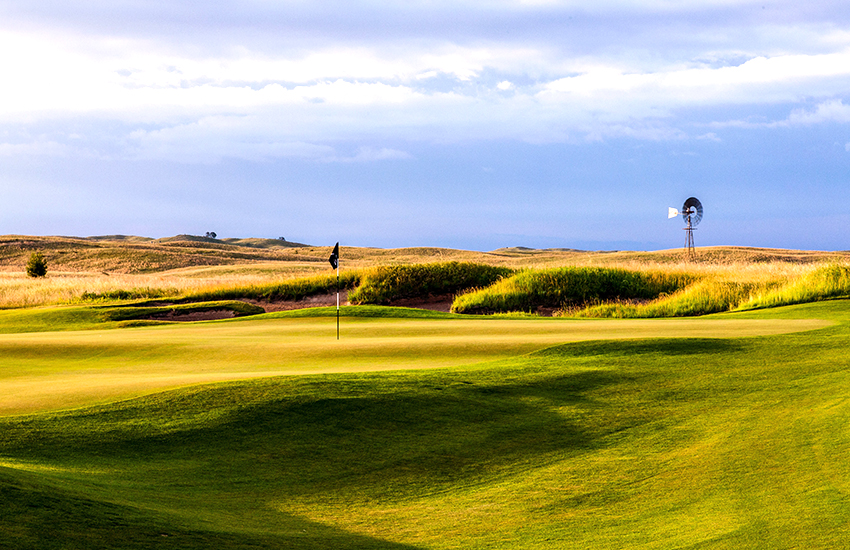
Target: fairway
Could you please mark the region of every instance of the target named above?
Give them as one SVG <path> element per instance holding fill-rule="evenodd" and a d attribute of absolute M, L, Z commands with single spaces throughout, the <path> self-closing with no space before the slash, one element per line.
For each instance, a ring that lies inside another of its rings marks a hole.
<path fill-rule="evenodd" d="M 86 311 L 37 312 L 42 320 L 56 322 L 55 331 L 0 334 L 0 503 L 0 548 L 86 550 L 170 548 L 184 550 L 332 549 L 417 550 L 482 549 L 699 549 L 840 548 L 850 539 L 849 386 L 850 300 L 833 301 L 699 318 L 643 320 L 431 317 L 409 310 L 377 310 L 397 317 L 343 317 L 339 342 L 334 317 L 273 314 L 235 320 L 87 330 Z M 23 317 L 8 317 L 7 330 L 19 331 Z"/>
<path fill-rule="evenodd" d="M 110 330 L 0 334 L 0 415 L 14 414 L 75 407 L 120 399 L 184 385 L 270 376 L 417 369 L 468 365 L 522 355 L 553 345 L 578 341 L 635 338 L 718 338 L 763 336 L 823 328 L 831 322 L 814 319 L 737 319 L 733 318 L 622 320 L 511 319 L 393 319 L 343 318 L 341 340 L 336 341 L 335 318 L 309 317 L 208 322 Z"/>

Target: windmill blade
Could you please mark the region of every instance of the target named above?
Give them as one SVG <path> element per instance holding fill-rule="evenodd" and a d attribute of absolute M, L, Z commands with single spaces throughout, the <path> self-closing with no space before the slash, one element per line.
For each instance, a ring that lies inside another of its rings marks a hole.
<path fill-rule="evenodd" d="M 682 213 L 684 221 L 688 221 L 688 217 L 691 217 L 692 226 L 698 225 L 703 216 L 703 207 L 698 199 L 694 197 L 690 197 L 685 202 L 682 209 Z"/>
<path fill-rule="evenodd" d="M 675 208 L 672 207 L 668 207 L 668 219 L 671 219 L 679 215 L 679 210 Z"/>

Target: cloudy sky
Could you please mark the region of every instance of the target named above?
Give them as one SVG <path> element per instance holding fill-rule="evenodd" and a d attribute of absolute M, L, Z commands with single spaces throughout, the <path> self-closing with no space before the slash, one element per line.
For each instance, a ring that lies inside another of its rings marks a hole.
<path fill-rule="evenodd" d="M 696 244 L 850 250 L 850 5 L 845 1 L 749 0 L 372 0 L 244 0 L 240 2 L 171 0 L 0 0 L 0 234 L 77 235 L 129 234 L 158 237 L 214 231 L 221 237 L 281 237 L 310 244 L 390 247 L 427 245 L 486 250 L 509 246 L 655 250 L 683 246 L 682 218 L 667 220 L 667 208 L 696 195 L 706 208 Z"/>

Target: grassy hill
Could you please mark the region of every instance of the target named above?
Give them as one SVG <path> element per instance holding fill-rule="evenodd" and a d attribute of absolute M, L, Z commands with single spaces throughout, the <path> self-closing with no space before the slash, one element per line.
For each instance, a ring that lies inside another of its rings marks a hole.
<path fill-rule="evenodd" d="M 327 262 L 331 247 L 317 247 L 270 239 L 218 239 L 181 235 L 162 239 L 125 236 L 103 236 L 86 238 L 11 236 L 0 237 L 0 308 L 19 307 L 78 302 L 86 296 L 150 298 L 173 298 L 183 296 L 211 296 L 215 299 L 234 299 L 242 288 L 250 295 L 274 294 L 276 286 L 291 279 L 333 274 Z M 342 247 L 342 265 L 344 277 L 368 277 L 368 270 L 381 266 L 400 266 L 422 264 L 473 263 L 501 269 L 548 269 L 568 266 L 687 272 L 697 277 L 704 275 L 735 285 L 770 285 L 802 276 L 809 269 L 827 262 L 848 261 L 849 253 L 722 247 L 700 248 L 696 261 L 685 261 L 681 250 L 646 252 L 607 252 L 560 249 L 535 250 L 521 247 L 484 252 L 436 248 L 381 249 L 357 247 Z M 24 276 L 24 265 L 33 251 L 43 252 L 49 265 L 46 279 L 30 280 Z"/>
<path fill-rule="evenodd" d="M 152 273 L 191 267 L 249 265 L 259 263 L 312 263 L 316 269 L 324 269 L 331 247 L 319 247 L 275 239 L 237 238 L 215 239 L 200 236 L 184 235 L 158 239 L 132 236 L 55 237 L 0 235 L 0 271 L 22 271 L 31 251 L 40 251 L 46 255 L 52 271 L 130 274 Z M 358 268 L 376 265 L 456 261 L 473 262 L 496 266 L 521 267 L 536 267 L 566 265 L 620 266 L 625 265 L 669 265 L 683 262 L 682 251 L 678 249 L 652 252 L 615 251 L 610 252 L 551 249 L 506 248 L 485 252 L 426 247 L 383 249 L 359 247 L 343 247 L 344 267 Z M 706 247 L 698 249 L 700 263 L 718 265 L 782 262 L 801 264 L 850 259 L 850 252 L 802 251 L 737 247 Z"/>
<path fill-rule="evenodd" d="M 644 320 L 588 320 L 436 317 L 428 318 L 345 317 L 341 341 L 334 340 L 334 317 L 273 314 L 241 320 L 119 329 L 3 335 L 0 388 L 21 405 L 18 414 L 0 416 L 0 548 L 241 548 L 428 548 L 837 548 L 850 537 L 848 404 L 850 301 L 836 301 L 694 319 Z M 53 321 L 55 330 L 80 318 Z M 32 310 L 31 315 L 53 315 L 47 310 Z"/>
<path fill-rule="evenodd" d="M 72 272 L 147 273 L 192 266 L 227 265 L 265 261 L 273 261 L 286 259 L 286 250 L 305 247 L 301 244 L 275 240 L 249 239 L 231 239 L 220 241 L 208 238 L 182 235 L 174 237 L 161 239 L 121 236 L 105 236 L 84 238 L 66 237 L 0 236 L 0 269 L 9 270 L 23 267 L 32 251 L 42 251 L 54 271 Z"/>
<path fill-rule="evenodd" d="M 331 249 L 260 239 L 0 236 L 0 386 L 0 549 L 327 549 L 402 549 L 841 548 L 850 540 L 850 478 L 847 388 L 850 384 L 850 274 L 848 254 L 724 247 L 701 248 L 697 262 L 684 261 L 680 250 L 644 252 L 509 249 L 481 252 L 428 248 L 386 249 L 343 247 L 343 282 L 358 296 L 382 303 L 412 295 L 423 280 L 431 293 L 494 294 L 524 299 L 519 310 L 572 303 L 587 316 L 663 310 L 682 316 L 711 310 L 725 313 L 690 318 L 622 319 L 543 318 L 511 315 L 478 317 L 370 305 L 342 307 L 341 338 L 336 340 L 336 307 L 265 313 L 245 298 L 294 298 L 330 289 L 337 279 L 326 262 Z M 50 266 L 47 279 L 26 279 L 22 267 L 33 250 L 44 252 Z M 240 317 L 221 321 L 174 322 L 179 316 L 199 320 L 212 311 Z M 727 312 L 745 298 L 759 310 Z"/>

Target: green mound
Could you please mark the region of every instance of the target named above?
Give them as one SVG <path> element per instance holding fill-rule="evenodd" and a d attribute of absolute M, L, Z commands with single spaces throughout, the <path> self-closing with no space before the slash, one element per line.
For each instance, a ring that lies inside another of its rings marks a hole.
<path fill-rule="evenodd" d="M 234 317 L 250 316 L 264 313 L 263 308 L 239 301 L 217 301 L 213 302 L 206 302 L 186 304 L 162 305 L 150 305 L 142 303 L 131 306 L 95 306 L 101 314 L 104 321 L 122 321 L 178 317 L 204 313 L 228 312 Z"/>
<path fill-rule="evenodd" d="M 817 331 L 753 338 L 672 338 L 577 342 L 495 362 L 438 370 L 283 377 L 189 387 L 84 409 L 0 418 L 0 548 L 524 548 L 838 548 L 850 538 L 850 482 L 848 415 L 850 303 L 838 301 L 743 314 L 747 316 L 814 316 L 839 322 Z"/>
<path fill-rule="evenodd" d="M 47 307 L 27 309 L 0 310 L 0 333 L 47 332 L 140 326 L 160 321 L 198 314 L 220 312 L 226 313 L 221 317 L 238 317 L 258 315 L 265 312 L 262 308 L 238 301 L 216 301 L 199 303 L 163 305 L 150 305 L 152 302 L 141 302 L 129 305 L 114 305 Z"/>
<path fill-rule="evenodd" d="M 400 318 L 421 319 L 425 318 L 442 319 L 464 318 L 466 316 L 450 313 L 414 308 L 387 306 L 340 306 L 339 313 L 341 317 L 384 318 Z M 335 306 L 325 307 L 307 308 L 266 314 L 263 318 L 292 318 L 315 317 L 334 317 L 338 314 Z"/>

